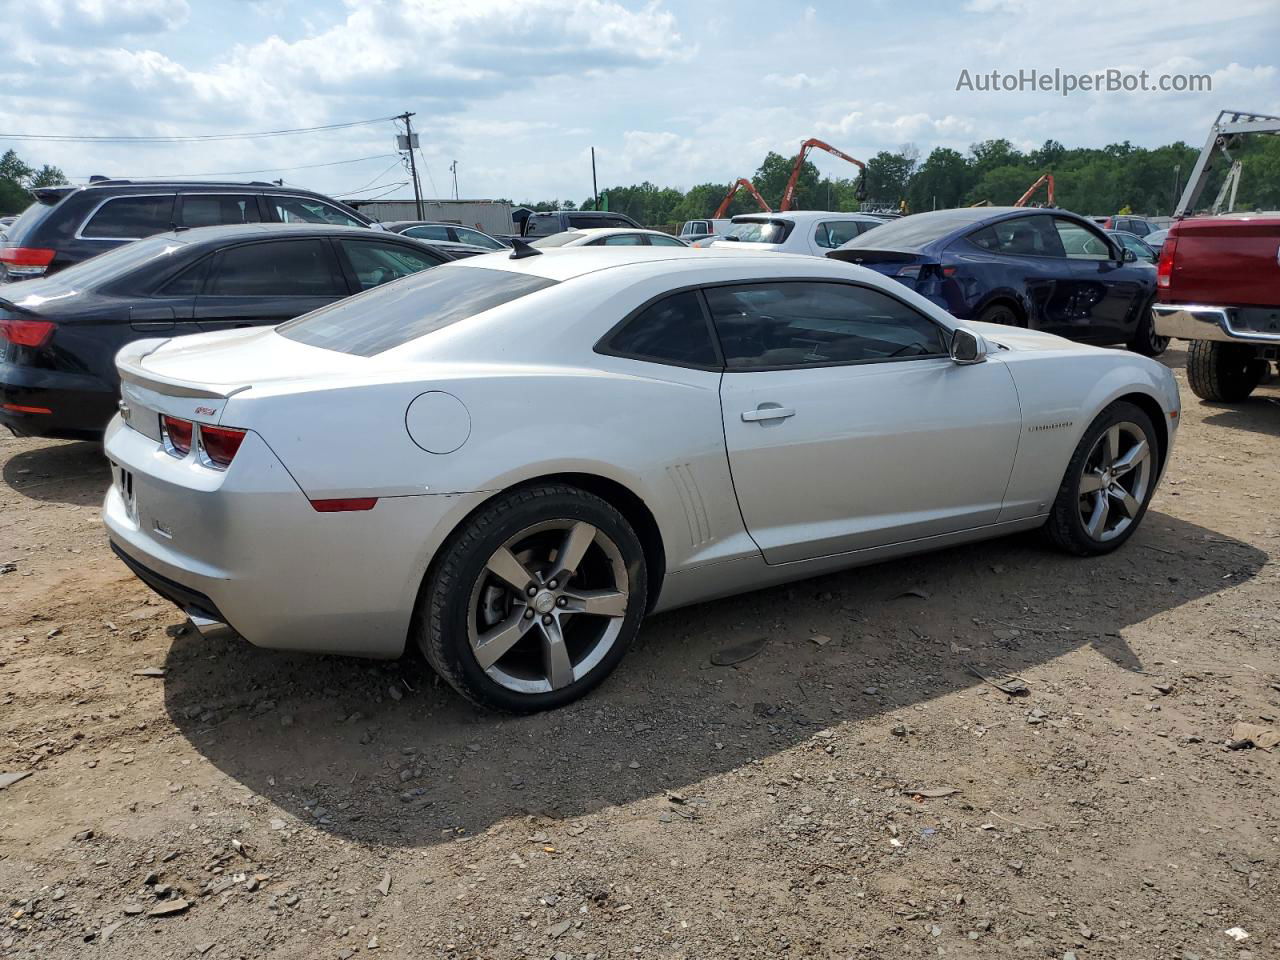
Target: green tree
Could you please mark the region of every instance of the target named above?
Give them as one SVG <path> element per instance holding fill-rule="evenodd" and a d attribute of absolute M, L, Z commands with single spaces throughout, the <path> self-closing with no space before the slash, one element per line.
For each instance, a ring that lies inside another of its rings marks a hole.
<path fill-rule="evenodd" d="M 895 205 L 907 197 L 909 187 L 916 163 L 915 158 L 905 151 L 896 152 L 880 151 L 866 163 L 866 187 L 869 200 L 877 203 Z"/>
<path fill-rule="evenodd" d="M 972 184 L 971 171 L 964 157 L 958 152 L 950 148 L 940 147 L 934 149 L 913 178 L 908 193 L 909 208 L 915 212 L 951 208 L 959 205 Z"/>
<path fill-rule="evenodd" d="M 757 189 L 774 210 L 779 210 L 785 188 L 794 165 L 794 158 L 788 158 L 770 151 L 751 179 Z M 819 176 L 816 166 L 807 159 L 801 168 L 791 209 L 823 209 L 823 204 L 819 202 Z"/>

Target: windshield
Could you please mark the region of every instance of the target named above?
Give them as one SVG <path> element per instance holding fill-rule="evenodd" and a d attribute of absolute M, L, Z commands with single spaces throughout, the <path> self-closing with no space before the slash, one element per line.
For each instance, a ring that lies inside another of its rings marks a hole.
<path fill-rule="evenodd" d="M 304 344 L 367 358 L 555 284 L 550 279 L 496 269 L 445 265 L 407 277 L 319 309 L 274 328 L 281 335 Z"/>
<path fill-rule="evenodd" d="M 567 231 L 549 236 L 539 238 L 530 242 L 531 246 L 542 248 L 550 248 L 563 246 L 575 241 L 583 239 L 584 235 L 581 231 Z"/>
<path fill-rule="evenodd" d="M 781 243 L 789 235 L 794 224 L 790 221 L 761 219 L 743 220 L 734 219 L 732 227 L 724 234 L 724 239 L 733 240 L 740 242 Z"/>

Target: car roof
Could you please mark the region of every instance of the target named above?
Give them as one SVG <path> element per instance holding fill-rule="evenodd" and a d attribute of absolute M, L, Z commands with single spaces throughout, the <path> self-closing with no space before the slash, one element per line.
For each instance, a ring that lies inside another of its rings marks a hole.
<path fill-rule="evenodd" d="M 798 224 L 812 221 L 841 220 L 868 221 L 881 219 L 870 215 L 854 212 L 820 211 L 807 211 L 763 212 L 735 215 L 732 219 L 733 223 L 746 222 L 757 222 L 761 220 L 790 220 Z"/>
<path fill-rule="evenodd" d="M 638 227 L 575 227 L 563 232 L 568 232 L 596 236 L 602 236 L 620 234 L 637 234 L 635 233 L 669 236 L 661 231 Z"/>
<path fill-rule="evenodd" d="M 495 269 L 538 276 L 559 282 L 607 269 L 635 267 L 656 276 L 666 272 L 719 264 L 735 266 L 754 263 L 765 269 L 764 276 L 786 264 L 808 265 L 821 274 L 828 275 L 830 265 L 837 262 L 817 257 L 769 252 L 750 252 L 739 249 L 720 250 L 714 247 L 698 249 L 672 246 L 634 246 L 614 247 L 575 246 L 569 247 L 542 248 L 539 255 L 514 258 L 508 253 L 495 252 L 457 262 L 458 267 Z"/>
<path fill-rule="evenodd" d="M 415 242 L 414 238 L 404 238 L 386 231 L 377 231 L 370 228 L 308 223 L 252 223 L 248 224 L 219 225 L 191 228 L 157 234 L 181 243 L 192 244 L 211 242 L 216 243 L 239 240 L 297 236 L 350 236 L 362 238 L 377 237 L 397 237 L 404 242 Z"/>

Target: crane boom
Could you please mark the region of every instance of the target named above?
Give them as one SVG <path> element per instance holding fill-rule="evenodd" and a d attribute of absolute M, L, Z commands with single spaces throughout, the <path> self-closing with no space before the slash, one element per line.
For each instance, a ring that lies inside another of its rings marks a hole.
<path fill-rule="evenodd" d="M 1052 208 L 1055 204 L 1055 182 L 1052 172 L 1043 175 L 1024 193 L 1014 205 L 1016 207 L 1024 207 L 1038 188 L 1043 185 L 1047 185 L 1047 205 Z"/>
<path fill-rule="evenodd" d="M 817 147 L 857 166 L 860 170 L 856 194 L 859 201 L 866 199 L 865 175 L 866 171 L 865 164 L 851 156 L 825 142 L 815 138 L 811 138 L 802 142 L 800 150 L 795 159 L 792 170 L 786 185 L 779 209 L 784 212 L 790 210 L 794 200 L 796 186 L 804 164 L 810 151 Z"/>
<path fill-rule="evenodd" d="M 751 182 L 744 178 L 739 178 L 730 188 L 720 205 L 712 215 L 712 219 L 720 219 L 725 215 L 733 198 L 740 189 L 745 189 L 750 193 L 762 210 L 767 213 L 773 211 Z"/>

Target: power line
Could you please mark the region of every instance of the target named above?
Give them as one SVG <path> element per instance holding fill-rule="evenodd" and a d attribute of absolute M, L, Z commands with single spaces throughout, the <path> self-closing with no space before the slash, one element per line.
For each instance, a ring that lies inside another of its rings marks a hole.
<path fill-rule="evenodd" d="M 234 171 L 225 171 L 210 173 L 194 173 L 151 175 L 144 177 L 132 177 L 132 179 L 174 179 L 185 177 L 202 178 L 200 177 L 228 176 L 310 169 L 350 164 L 386 158 L 393 154 L 381 154 L 347 160 L 296 166 Z M 86 177 L 76 177 L 75 179 L 89 179 Z M 117 179 L 131 179 L 130 177 L 120 177 Z"/>
<path fill-rule="evenodd" d="M 335 191 L 335 193 L 344 194 L 350 194 L 364 191 L 371 188 L 388 173 L 397 166 L 404 162 L 398 155 L 396 160 L 389 166 L 364 185 L 360 187 L 351 190 Z"/>
<path fill-rule="evenodd" d="M 0 139 L 26 141 L 71 142 L 163 143 L 186 142 L 201 142 L 269 138 L 342 129 L 384 122 L 395 118 L 389 117 L 379 117 L 371 119 L 301 128 L 295 128 L 249 133 L 172 136 L 68 135 L 18 133 L 0 133 Z"/>

